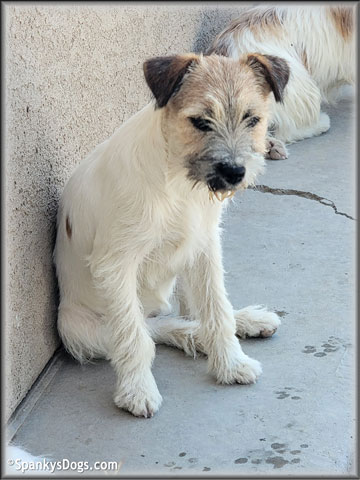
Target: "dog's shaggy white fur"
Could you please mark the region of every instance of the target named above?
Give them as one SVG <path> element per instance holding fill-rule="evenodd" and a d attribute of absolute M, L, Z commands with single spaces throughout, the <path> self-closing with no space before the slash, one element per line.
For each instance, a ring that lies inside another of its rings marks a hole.
<path fill-rule="evenodd" d="M 81 164 L 66 185 L 59 209 L 57 239 L 54 255 L 60 289 L 58 328 L 66 348 L 80 361 L 96 357 L 105 357 L 111 360 L 117 374 L 114 403 L 138 416 L 153 416 L 162 400 L 151 371 L 155 351 L 154 342 L 172 344 L 191 354 L 197 349 L 208 354 L 209 368 L 221 383 L 253 383 L 261 372 L 260 363 L 244 354 L 236 336 L 271 336 L 281 322 L 277 315 L 259 307 L 250 307 L 234 312 L 225 292 L 221 253 L 219 224 L 223 203 L 209 197 L 213 192 L 218 195 L 251 184 L 263 167 L 268 105 L 271 89 L 276 88 L 280 96 L 289 74 L 286 64 L 279 59 L 248 55 L 240 62 L 223 57 L 190 55 L 153 59 L 144 64 L 146 79 L 156 99 L 131 118 Z M 172 294 L 177 276 L 181 277 L 182 292 L 186 302 L 181 309 L 188 317 L 155 317 L 170 311 L 169 298 Z M 273 76 L 264 64 L 283 68 L 283 77 L 270 87 L 263 75 Z M 230 168 L 231 177 L 226 170 L 222 177 L 213 172 L 220 168 Z"/>
<path fill-rule="evenodd" d="M 354 5 L 340 5 L 334 5 L 257 6 L 245 10 L 238 19 L 217 36 L 208 52 L 238 58 L 246 53 L 253 52 L 269 55 L 275 55 L 285 59 L 290 67 L 290 77 L 284 93 L 284 100 L 281 104 L 273 102 L 269 125 L 273 130 L 273 135 L 279 141 L 272 139 L 269 144 L 269 157 L 275 159 L 286 158 L 286 150 L 280 142 L 290 143 L 326 132 L 330 126 L 329 116 L 321 110 L 321 102 L 331 102 L 335 100 L 338 87 L 344 84 L 354 84 L 356 67 L 355 50 L 355 30 Z"/>

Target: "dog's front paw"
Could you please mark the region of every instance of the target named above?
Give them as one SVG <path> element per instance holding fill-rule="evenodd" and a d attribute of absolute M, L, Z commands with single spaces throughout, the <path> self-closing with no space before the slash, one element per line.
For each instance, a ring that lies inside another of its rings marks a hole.
<path fill-rule="evenodd" d="M 144 389 L 144 386 L 137 385 L 126 385 L 126 382 L 122 382 L 117 389 L 114 395 L 114 402 L 118 407 L 128 411 L 135 416 L 140 417 L 150 418 L 157 412 L 160 407 L 162 402 L 162 398 L 156 385 L 155 380 L 153 380 L 153 384 Z"/>
<path fill-rule="evenodd" d="M 269 137 L 267 138 L 266 149 L 265 158 L 273 160 L 283 160 L 287 158 L 288 158 L 288 153 L 284 143 L 281 141 L 273 137 Z"/>
<path fill-rule="evenodd" d="M 236 334 L 242 338 L 249 337 L 269 337 L 274 334 L 281 323 L 280 319 L 276 313 L 268 311 L 267 309 L 260 306 L 250 306 L 234 312 L 234 316 L 236 321 Z"/>
<path fill-rule="evenodd" d="M 244 354 L 240 356 L 229 365 L 224 364 L 216 370 L 216 375 L 218 383 L 227 384 L 239 383 L 240 384 L 248 384 L 255 383 L 257 379 L 262 372 L 261 364 L 256 360 L 251 358 Z"/>

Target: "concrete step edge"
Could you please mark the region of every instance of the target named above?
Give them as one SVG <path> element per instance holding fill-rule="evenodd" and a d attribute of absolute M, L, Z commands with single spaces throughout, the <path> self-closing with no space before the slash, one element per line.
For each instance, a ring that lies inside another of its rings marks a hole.
<path fill-rule="evenodd" d="M 61 367 L 64 361 L 64 351 L 62 347 L 59 347 L 55 352 L 42 371 L 24 398 L 17 407 L 6 424 L 6 439 L 8 443 L 12 440 L 27 418 Z"/>

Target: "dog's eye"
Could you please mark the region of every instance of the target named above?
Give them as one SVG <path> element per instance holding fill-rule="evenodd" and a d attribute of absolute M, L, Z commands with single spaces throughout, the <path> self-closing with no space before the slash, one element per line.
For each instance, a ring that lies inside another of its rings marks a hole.
<path fill-rule="evenodd" d="M 244 115 L 242 119 L 242 121 L 250 117 L 251 113 L 251 112 L 249 109 Z"/>
<path fill-rule="evenodd" d="M 200 117 L 190 117 L 190 120 L 193 125 L 195 128 L 204 132 L 212 131 L 211 122 Z"/>
<path fill-rule="evenodd" d="M 246 126 L 251 128 L 255 126 L 260 120 L 260 118 L 256 116 L 254 116 L 254 118 L 253 116 L 247 124 L 248 125 Z"/>

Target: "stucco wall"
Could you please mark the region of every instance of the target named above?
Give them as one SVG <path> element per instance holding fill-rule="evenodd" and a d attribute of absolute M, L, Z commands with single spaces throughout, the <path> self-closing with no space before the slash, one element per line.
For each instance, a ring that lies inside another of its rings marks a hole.
<path fill-rule="evenodd" d="M 133 3 L 71 4 L 31 4 L 25 3 L 1 4 L 5 15 L 6 162 L 5 166 L 6 198 L 6 333 L 6 416 L 10 415 L 29 389 L 59 344 L 56 329 L 57 288 L 52 264 L 55 218 L 58 200 L 64 185 L 74 168 L 94 146 L 105 139 L 126 119 L 144 105 L 150 97 L 142 73 L 142 63 L 147 57 L 192 51 L 199 51 L 207 46 L 211 40 L 240 10 L 239 4 L 196 3 L 140 4 Z"/>

